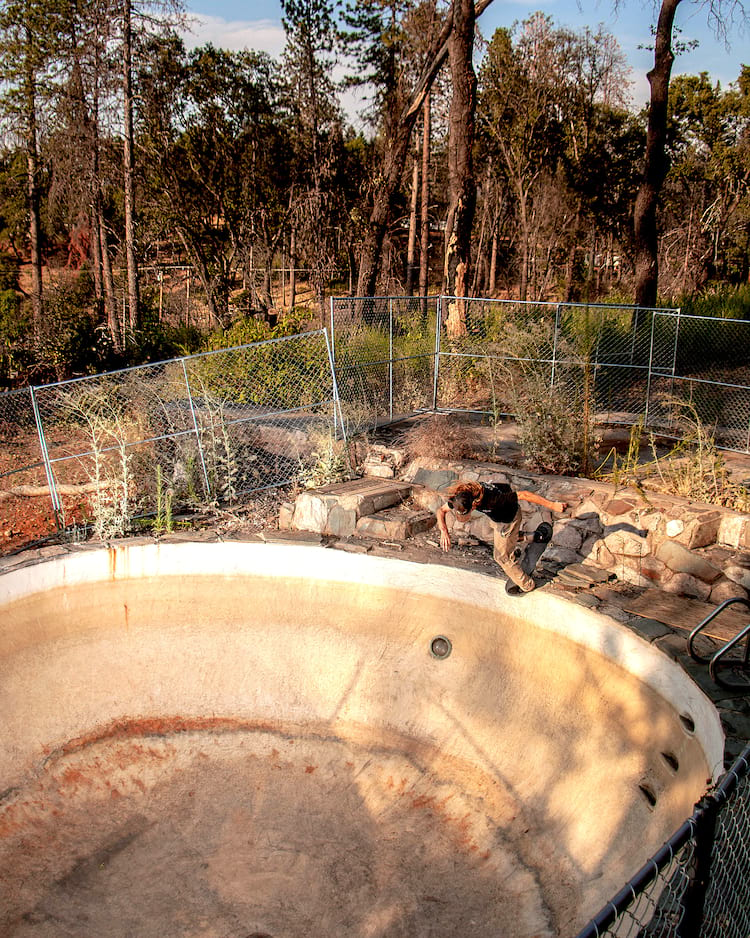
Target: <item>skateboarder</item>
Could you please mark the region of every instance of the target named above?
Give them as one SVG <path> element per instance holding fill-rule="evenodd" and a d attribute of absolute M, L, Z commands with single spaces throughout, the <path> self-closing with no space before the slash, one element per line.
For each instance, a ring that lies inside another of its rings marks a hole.
<path fill-rule="evenodd" d="M 506 483 L 489 483 L 461 482 L 454 485 L 445 492 L 449 499 L 436 512 L 437 522 L 440 532 L 440 545 L 445 552 L 451 548 L 451 540 L 446 523 L 446 514 L 452 510 L 458 521 L 467 522 L 475 509 L 481 511 L 489 517 L 494 530 L 493 557 L 518 589 L 514 591 L 530 592 L 536 585 L 530 574 L 531 570 L 525 571 L 520 561 L 514 558 L 514 550 L 518 541 L 522 518 L 519 499 L 556 512 L 564 511 L 567 503 L 550 501 L 535 493 L 524 491 L 515 491 Z"/>

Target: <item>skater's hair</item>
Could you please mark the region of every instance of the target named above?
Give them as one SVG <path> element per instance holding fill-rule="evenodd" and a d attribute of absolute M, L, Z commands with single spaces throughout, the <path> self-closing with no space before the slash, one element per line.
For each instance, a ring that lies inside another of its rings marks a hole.
<path fill-rule="evenodd" d="M 452 485 L 442 493 L 448 496 L 448 504 L 450 508 L 457 508 L 460 514 L 464 515 L 470 513 L 473 509 L 478 507 L 484 493 L 482 486 L 478 483 L 474 482 L 460 482 Z"/>

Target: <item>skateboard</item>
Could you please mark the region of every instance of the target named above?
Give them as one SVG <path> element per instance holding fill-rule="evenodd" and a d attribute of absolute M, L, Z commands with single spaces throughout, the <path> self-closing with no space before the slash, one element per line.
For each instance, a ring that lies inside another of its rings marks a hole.
<path fill-rule="evenodd" d="M 531 542 L 526 547 L 521 558 L 520 565 L 525 574 L 532 575 L 536 565 L 551 539 L 553 531 L 552 525 L 547 522 L 541 522 L 534 531 Z M 511 595 L 516 595 L 523 591 L 509 579 L 506 583 L 506 591 Z"/>

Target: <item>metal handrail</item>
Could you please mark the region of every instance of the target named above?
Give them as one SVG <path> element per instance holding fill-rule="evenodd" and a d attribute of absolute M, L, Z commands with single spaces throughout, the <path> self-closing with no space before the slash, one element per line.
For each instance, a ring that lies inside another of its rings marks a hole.
<path fill-rule="evenodd" d="M 695 651 L 693 646 L 694 640 L 703 629 L 726 608 L 735 603 L 741 603 L 745 605 L 750 609 L 750 601 L 743 597 L 733 597 L 726 600 L 720 604 L 693 629 L 687 639 L 687 649 L 691 656 L 697 663 L 708 664 L 711 659 L 711 656 L 704 656 Z"/>
<path fill-rule="evenodd" d="M 727 642 L 716 652 L 711 656 L 705 656 L 696 651 L 694 645 L 694 640 L 723 610 L 736 603 L 744 604 L 750 611 L 750 601 L 743 597 L 733 597 L 721 603 L 692 630 L 687 639 L 687 648 L 690 655 L 696 662 L 709 665 L 709 674 L 716 683 L 727 689 L 737 689 L 744 690 L 750 687 L 750 682 L 728 682 L 718 676 L 719 664 L 723 657 L 744 639 L 748 639 L 746 646 L 742 671 L 750 670 L 750 622 L 733 638 Z"/>
<path fill-rule="evenodd" d="M 732 690 L 750 690 L 750 681 L 728 681 L 718 676 L 718 666 L 720 661 L 732 648 L 750 635 L 750 622 L 737 636 L 725 644 L 711 659 L 709 663 L 709 673 L 712 679 L 721 687 Z M 750 671 L 750 638 L 748 638 L 745 649 L 744 661 L 741 667 L 742 671 Z"/>

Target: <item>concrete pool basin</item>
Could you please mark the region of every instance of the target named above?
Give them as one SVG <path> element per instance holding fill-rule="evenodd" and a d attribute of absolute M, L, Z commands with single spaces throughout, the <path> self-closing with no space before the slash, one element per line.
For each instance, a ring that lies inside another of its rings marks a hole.
<path fill-rule="evenodd" d="M 501 580 L 450 567 L 414 564 L 300 545 L 135 543 L 81 551 L 4 573 L 0 586 L 0 934 L 11 936 L 401 936 L 571 936 L 683 821 L 722 766 L 723 734 L 714 707 L 677 665 L 614 621 L 543 591 L 508 598 Z"/>

